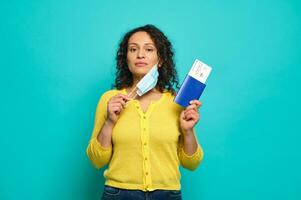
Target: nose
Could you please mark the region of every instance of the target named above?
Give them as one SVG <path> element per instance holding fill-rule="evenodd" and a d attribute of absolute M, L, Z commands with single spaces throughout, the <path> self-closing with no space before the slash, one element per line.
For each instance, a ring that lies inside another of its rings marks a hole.
<path fill-rule="evenodd" d="M 145 58 L 145 55 L 143 50 L 139 50 L 137 56 L 137 58 Z"/>

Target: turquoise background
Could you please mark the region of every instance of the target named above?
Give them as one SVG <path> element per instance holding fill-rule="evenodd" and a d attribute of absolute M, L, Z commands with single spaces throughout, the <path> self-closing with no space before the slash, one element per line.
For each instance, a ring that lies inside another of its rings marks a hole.
<path fill-rule="evenodd" d="M 181 82 L 196 57 L 214 68 L 207 82 L 207 87 L 202 97 L 201 119 L 196 128 L 199 140 L 206 152 L 202 165 L 193 172 L 182 169 L 182 189 L 184 199 L 200 199 L 204 200 L 227 199 L 235 200 L 248 199 L 301 199 L 300 97 L 301 33 L 301 1 L 278 0 L 246 1 L 239 0 L 225 1 L 132 1 L 95 1 L 46 0 L 19 1 L 13 0 L 0 2 L 0 66 L 1 71 L 0 87 L 1 91 L 0 106 L 1 111 L 0 144 L 0 200 L 28 199 L 33 200 L 60 199 L 85 200 L 100 199 L 104 182 L 102 175 L 103 170 L 98 171 L 94 169 L 87 158 L 85 150 L 92 132 L 95 108 L 101 94 L 110 88 L 114 80 L 115 66 L 114 61 L 118 43 L 124 33 L 132 28 L 149 23 L 157 25 L 169 38 L 174 46 L 179 77 Z"/>

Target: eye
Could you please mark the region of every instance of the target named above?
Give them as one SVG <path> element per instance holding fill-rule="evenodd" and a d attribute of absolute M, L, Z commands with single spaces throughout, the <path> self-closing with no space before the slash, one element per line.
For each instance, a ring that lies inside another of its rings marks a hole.
<path fill-rule="evenodd" d="M 135 52 L 137 49 L 133 47 L 132 47 L 128 50 L 131 52 Z"/>
<path fill-rule="evenodd" d="M 147 48 L 146 51 L 151 52 L 153 52 L 155 50 L 151 48 Z"/>

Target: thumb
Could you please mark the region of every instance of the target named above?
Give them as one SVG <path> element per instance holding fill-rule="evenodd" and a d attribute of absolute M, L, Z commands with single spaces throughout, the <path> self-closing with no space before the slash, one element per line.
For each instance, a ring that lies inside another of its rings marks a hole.
<path fill-rule="evenodd" d="M 180 119 L 185 119 L 184 110 L 183 110 L 180 115 Z"/>

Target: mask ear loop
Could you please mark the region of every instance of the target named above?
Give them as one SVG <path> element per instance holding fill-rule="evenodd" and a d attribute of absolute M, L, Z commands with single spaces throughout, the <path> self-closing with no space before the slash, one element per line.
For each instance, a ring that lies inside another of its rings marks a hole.
<path fill-rule="evenodd" d="M 136 86 L 127 96 L 132 99 L 136 99 L 135 98 L 137 95 L 138 87 Z"/>
<path fill-rule="evenodd" d="M 127 95 L 131 100 L 135 99 L 137 95 L 138 87 L 137 86 L 128 94 Z M 126 102 L 125 107 L 127 107 L 128 103 L 130 100 Z"/>
<path fill-rule="evenodd" d="M 138 87 L 136 85 L 135 87 L 127 96 L 131 99 L 135 99 L 138 94 L 137 91 L 138 91 Z M 159 60 L 156 64 L 158 69 L 159 62 Z M 126 105 L 127 107 L 127 103 L 126 101 Z"/>
<path fill-rule="evenodd" d="M 131 99 L 135 99 L 137 95 L 137 92 L 136 92 L 133 98 Z"/>

